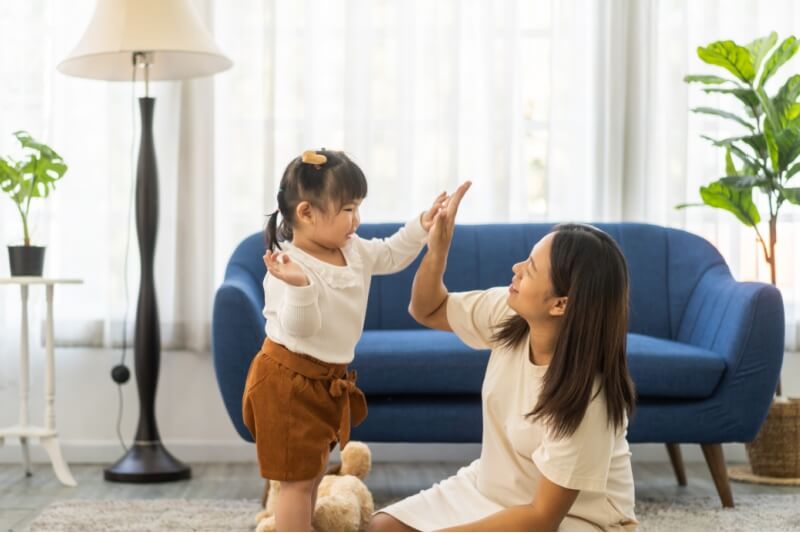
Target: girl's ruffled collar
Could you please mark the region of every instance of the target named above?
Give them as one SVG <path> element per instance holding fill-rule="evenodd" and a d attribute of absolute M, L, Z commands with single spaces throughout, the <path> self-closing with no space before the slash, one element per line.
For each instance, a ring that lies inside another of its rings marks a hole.
<path fill-rule="evenodd" d="M 284 249 L 291 254 L 292 258 L 317 275 L 333 288 L 344 288 L 356 286 L 364 282 L 360 272 L 364 267 L 359 253 L 355 250 L 354 243 L 356 237 L 352 237 L 341 250 L 347 262 L 347 266 L 338 266 L 322 261 L 290 243 L 282 243 Z"/>

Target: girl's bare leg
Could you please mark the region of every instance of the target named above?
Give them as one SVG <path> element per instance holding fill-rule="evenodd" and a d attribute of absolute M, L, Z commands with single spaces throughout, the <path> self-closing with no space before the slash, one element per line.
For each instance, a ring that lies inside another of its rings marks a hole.
<path fill-rule="evenodd" d="M 324 471 L 318 478 L 316 478 L 312 493 L 312 507 L 311 505 L 312 513 L 312 518 L 313 516 L 314 510 L 316 507 L 317 495 L 320 483 L 325 474 L 324 475 Z"/>
<path fill-rule="evenodd" d="M 313 514 L 316 507 L 318 489 L 322 479 L 326 474 L 328 468 L 325 468 L 315 481 L 313 489 L 312 498 L 312 517 L 313 519 Z M 326 466 L 330 456 L 329 453 L 325 461 Z"/>
<path fill-rule="evenodd" d="M 291 482 L 282 481 L 280 498 L 276 507 L 276 530 L 281 531 L 313 531 L 312 524 L 318 489 L 322 479 L 326 473 L 324 469 L 317 477 L 310 480 Z"/>
<path fill-rule="evenodd" d="M 282 481 L 280 495 L 275 510 L 276 527 L 277 531 L 312 531 L 311 521 L 313 510 L 312 501 L 317 479 L 300 481 Z"/>

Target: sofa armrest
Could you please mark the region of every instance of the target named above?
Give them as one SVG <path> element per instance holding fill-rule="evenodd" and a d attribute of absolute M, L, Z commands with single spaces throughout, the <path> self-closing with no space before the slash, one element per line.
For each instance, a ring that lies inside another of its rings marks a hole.
<path fill-rule="evenodd" d="M 784 309 L 781 294 L 774 286 L 763 283 L 734 281 L 726 265 L 717 265 L 703 274 L 693 291 L 681 320 L 677 341 L 711 350 L 725 359 L 726 371 L 714 394 L 716 399 L 729 407 L 745 433 L 754 437 L 765 417 L 775 391 L 783 360 L 784 340 Z"/>
<path fill-rule="evenodd" d="M 247 374 L 252 359 L 261 347 L 265 334 L 265 320 L 262 314 L 260 291 L 263 290 L 248 272 L 242 269 L 229 268 L 225 280 L 216 292 L 213 309 L 212 344 L 215 370 L 218 384 L 227 411 L 237 431 L 244 439 L 252 441 L 252 437 L 242 421 L 242 395 Z"/>

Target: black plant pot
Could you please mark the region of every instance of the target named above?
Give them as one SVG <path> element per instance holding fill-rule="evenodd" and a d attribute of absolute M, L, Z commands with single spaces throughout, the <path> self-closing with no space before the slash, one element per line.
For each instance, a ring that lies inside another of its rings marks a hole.
<path fill-rule="evenodd" d="M 37 246 L 8 246 L 9 259 L 11 276 L 42 276 L 44 263 L 45 247 Z"/>

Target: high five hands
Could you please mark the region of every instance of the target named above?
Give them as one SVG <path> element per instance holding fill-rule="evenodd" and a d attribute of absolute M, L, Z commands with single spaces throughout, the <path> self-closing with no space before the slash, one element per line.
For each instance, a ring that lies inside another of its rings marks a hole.
<path fill-rule="evenodd" d="M 425 231 L 429 232 L 433 224 L 433 221 L 438 211 L 444 204 L 448 197 L 446 192 L 441 192 L 435 199 L 430 209 L 422 213 L 420 220 L 422 226 Z"/>
<path fill-rule="evenodd" d="M 434 206 L 438 208 L 432 219 L 432 224 L 429 231 L 428 248 L 430 253 L 438 255 L 446 255 L 449 249 L 453 234 L 455 224 L 455 220 L 459 205 L 463 197 L 472 184 L 471 181 L 466 181 L 460 185 L 454 193 L 450 196 L 445 198 L 438 206 L 435 202 Z"/>
<path fill-rule="evenodd" d="M 436 197 L 430 209 L 422 213 L 420 220 L 421 225 L 429 234 L 428 248 L 431 253 L 446 254 L 451 241 L 455 223 L 455 219 L 461 200 L 471 185 L 471 181 L 465 181 L 450 197 L 444 192 Z M 283 252 L 275 252 L 267 250 L 263 258 L 265 264 L 270 274 L 290 285 L 301 287 L 309 285 L 309 281 L 303 270 L 296 262 L 292 261 L 289 255 Z"/>

